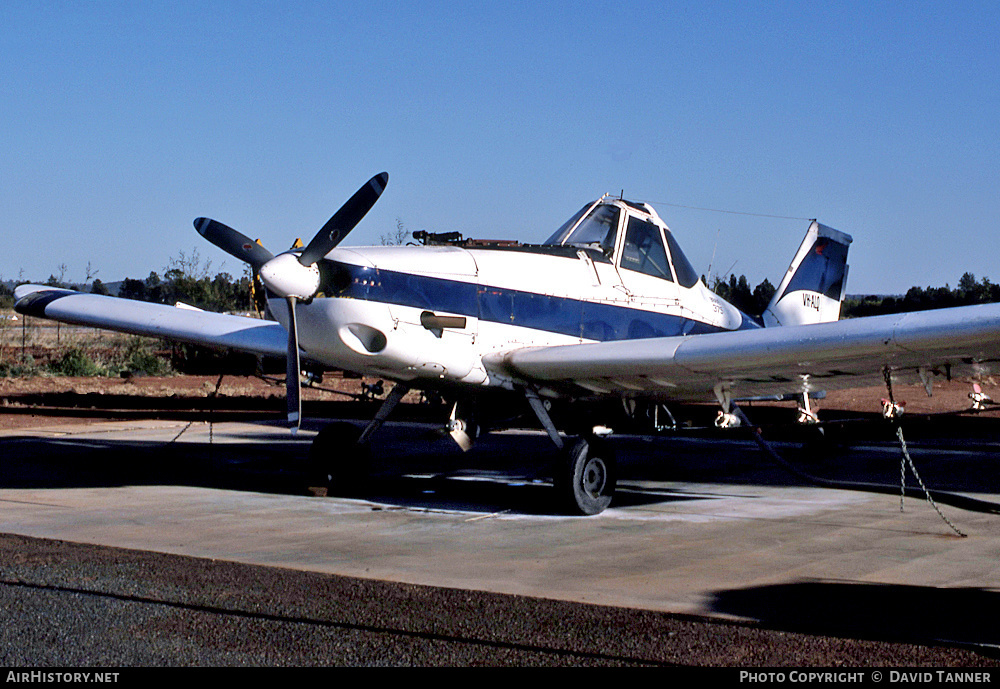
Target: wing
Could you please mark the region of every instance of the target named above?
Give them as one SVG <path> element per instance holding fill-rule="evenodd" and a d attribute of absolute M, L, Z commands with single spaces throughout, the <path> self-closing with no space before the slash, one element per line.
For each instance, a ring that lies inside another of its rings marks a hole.
<path fill-rule="evenodd" d="M 230 348 L 268 356 L 285 357 L 287 346 L 287 333 L 279 323 L 252 318 L 208 312 L 190 308 L 183 308 L 33 285 L 23 285 L 17 288 L 15 309 L 20 313 L 75 324 L 222 348 Z"/>
<path fill-rule="evenodd" d="M 615 394 L 683 401 L 712 401 L 718 385 L 729 392 L 734 399 L 882 384 L 887 368 L 896 380 L 928 383 L 933 374 L 952 375 L 987 374 L 1000 369 L 1000 303 L 855 319 L 818 324 L 701 335 L 521 349 L 489 357 L 487 364 L 494 372 L 571 393 Z"/>

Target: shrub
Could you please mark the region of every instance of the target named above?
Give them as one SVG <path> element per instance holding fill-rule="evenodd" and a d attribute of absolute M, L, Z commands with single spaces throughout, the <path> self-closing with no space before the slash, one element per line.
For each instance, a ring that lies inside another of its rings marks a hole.
<path fill-rule="evenodd" d="M 38 372 L 38 368 L 34 360 L 30 355 L 26 355 L 21 361 L 17 362 L 0 361 L 0 377 L 19 377 L 36 375 Z"/>
<path fill-rule="evenodd" d="M 153 376 L 162 376 L 172 372 L 169 363 L 157 354 L 152 344 L 140 338 L 134 338 L 128 344 L 125 351 L 125 360 L 123 366 L 124 370 L 135 373 Z"/>
<path fill-rule="evenodd" d="M 107 371 L 92 359 L 80 347 L 73 347 L 66 350 L 64 354 L 57 360 L 49 364 L 49 369 L 53 374 L 66 376 L 83 377 L 91 377 L 103 375 L 107 375 Z"/>

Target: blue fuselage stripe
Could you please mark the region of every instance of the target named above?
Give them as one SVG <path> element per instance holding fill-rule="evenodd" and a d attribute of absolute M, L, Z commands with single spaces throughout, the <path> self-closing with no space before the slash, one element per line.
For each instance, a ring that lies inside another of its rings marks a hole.
<path fill-rule="evenodd" d="M 339 263 L 330 263 L 331 270 L 340 273 L 340 278 L 334 281 L 341 290 L 326 285 L 324 291 L 328 296 L 372 301 L 477 318 L 482 321 L 513 325 L 597 341 L 621 340 L 721 332 L 723 328 L 675 315 L 659 313 L 608 303 L 600 303 L 565 297 L 559 297 L 448 279 Z M 744 318 L 740 329 L 760 327 L 748 318 Z M 350 276 L 349 284 L 342 272 L 346 271 Z"/>

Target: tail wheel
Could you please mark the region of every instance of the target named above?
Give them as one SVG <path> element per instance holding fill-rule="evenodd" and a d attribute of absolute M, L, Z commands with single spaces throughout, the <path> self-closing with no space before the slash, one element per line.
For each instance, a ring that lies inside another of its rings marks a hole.
<path fill-rule="evenodd" d="M 361 430 L 358 426 L 345 422 L 336 422 L 326 426 L 317 434 L 312 443 L 309 456 L 312 472 L 321 485 L 326 487 L 330 495 L 347 495 L 356 493 L 362 488 L 368 476 L 370 459 L 368 445 L 358 445 Z"/>
<path fill-rule="evenodd" d="M 554 484 L 560 500 L 570 514 L 592 515 L 600 513 L 610 505 L 616 485 L 616 466 L 613 454 L 605 443 L 593 438 L 581 438 L 570 448 L 556 474 Z"/>

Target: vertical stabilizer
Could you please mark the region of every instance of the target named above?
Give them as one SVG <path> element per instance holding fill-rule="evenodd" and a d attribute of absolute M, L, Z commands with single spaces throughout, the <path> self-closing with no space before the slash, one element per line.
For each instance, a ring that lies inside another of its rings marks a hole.
<path fill-rule="evenodd" d="M 813 221 L 810 226 L 802 243 L 763 315 L 764 324 L 769 327 L 808 324 L 839 320 L 841 302 L 846 288 L 848 247 L 852 241 L 851 236 Z"/>

